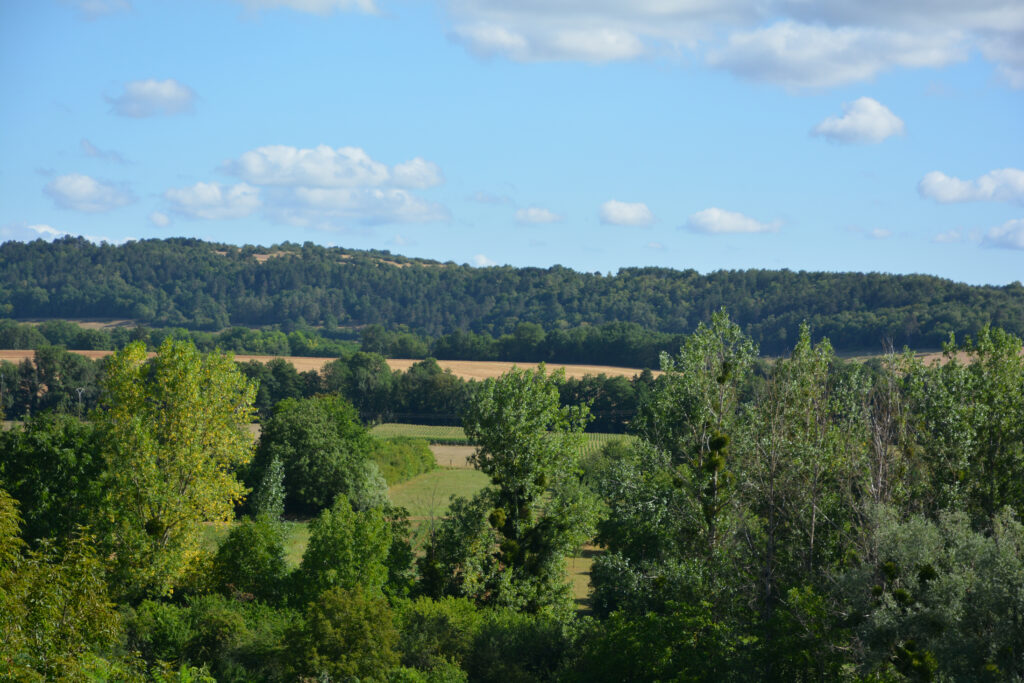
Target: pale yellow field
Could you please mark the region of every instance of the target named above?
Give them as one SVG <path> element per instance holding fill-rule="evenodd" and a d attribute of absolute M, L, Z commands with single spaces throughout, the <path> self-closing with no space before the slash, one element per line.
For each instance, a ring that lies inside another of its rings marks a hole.
<path fill-rule="evenodd" d="M 440 368 L 452 371 L 459 378 L 481 380 L 500 376 L 513 367 L 535 369 L 538 364 L 491 361 L 439 361 Z M 560 368 L 565 368 L 567 378 L 581 378 L 587 375 L 597 375 L 603 373 L 609 376 L 622 376 L 630 378 L 641 373 L 641 369 L 595 365 L 573 365 L 551 364 L 546 367 L 551 372 Z M 237 354 L 233 357 L 239 362 L 254 360 L 265 363 L 277 358 L 282 358 L 290 363 L 300 372 L 311 370 L 318 371 L 334 358 Z M 0 359 L 16 363 L 27 358 L 33 358 L 34 350 L 0 350 Z M 390 369 L 405 371 L 419 360 L 412 359 L 386 359 Z M 72 352 L 95 360 L 109 355 L 112 351 L 96 350 L 72 350 Z M 655 371 L 656 376 L 661 371 Z M 156 355 L 151 352 L 149 356 Z"/>

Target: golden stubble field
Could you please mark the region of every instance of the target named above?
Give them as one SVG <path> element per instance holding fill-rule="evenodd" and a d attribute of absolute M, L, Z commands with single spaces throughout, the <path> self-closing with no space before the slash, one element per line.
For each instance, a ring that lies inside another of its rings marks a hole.
<path fill-rule="evenodd" d="M 515 366 L 533 369 L 537 367 L 537 363 L 521 363 L 494 361 L 438 361 L 440 367 L 463 379 L 472 379 L 481 380 L 499 376 Z M 564 367 L 567 378 L 581 378 L 587 375 L 621 376 L 630 378 L 641 373 L 641 369 L 635 368 L 595 365 L 549 364 L 546 369 L 550 372 Z M 290 363 L 300 372 L 311 370 L 318 371 L 334 358 L 237 354 L 234 357 L 236 361 L 243 362 L 254 360 L 265 363 L 277 358 L 282 358 Z M 19 364 L 22 360 L 33 358 L 34 350 L 0 350 L 0 359 Z M 390 369 L 405 371 L 419 360 L 413 359 L 386 359 Z M 88 350 L 72 350 L 72 352 L 95 360 L 109 355 L 112 351 Z M 656 376 L 661 371 L 655 371 Z"/>

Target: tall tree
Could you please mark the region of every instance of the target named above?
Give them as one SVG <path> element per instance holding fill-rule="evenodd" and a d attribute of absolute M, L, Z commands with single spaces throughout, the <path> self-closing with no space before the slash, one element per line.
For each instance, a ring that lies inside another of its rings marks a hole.
<path fill-rule="evenodd" d="M 230 356 L 214 352 L 202 357 L 192 344 L 167 339 L 149 362 L 143 345 L 135 342 L 111 357 L 102 386 L 101 406 L 94 415 L 106 458 L 105 495 L 98 521 L 112 558 L 114 585 L 131 598 L 165 595 L 198 552 L 200 523 L 211 520 L 229 520 L 246 490 L 233 471 L 251 458 L 252 440 L 246 426 L 251 420 L 255 387 L 240 374 Z"/>

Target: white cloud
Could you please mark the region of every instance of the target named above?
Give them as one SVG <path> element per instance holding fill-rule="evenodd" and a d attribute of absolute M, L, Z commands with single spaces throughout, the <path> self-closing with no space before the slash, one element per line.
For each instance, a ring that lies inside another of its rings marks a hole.
<path fill-rule="evenodd" d="M 938 243 L 956 243 L 962 241 L 962 234 L 959 230 L 951 229 L 950 230 L 937 234 L 932 241 Z"/>
<path fill-rule="evenodd" d="M 80 142 L 80 147 L 83 153 L 88 157 L 111 161 L 121 164 L 127 163 L 125 159 L 117 152 L 113 150 L 103 150 L 95 146 L 92 142 L 83 137 Z"/>
<path fill-rule="evenodd" d="M 81 17 L 88 20 L 94 19 L 121 11 L 127 11 L 132 9 L 132 3 L 128 0 L 65 0 L 65 4 L 69 4 L 77 9 Z"/>
<path fill-rule="evenodd" d="M 777 221 L 770 223 L 763 223 L 738 212 L 733 212 L 713 207 L 694 213 L 688 218 L 686 226 L 690 231 L 713 234 L 756 233 L 777 232 L 781 224 Z"/>
<path fill-rule="evenodd" d="M 884 29 L 853 27 L 834 28 L 781 21 L 767 27 L 730 35 L 726 44 L 709 51 L 708 64 L 728 70 L 738 76 L 752 81 L 766 81 L 793 88 L 815 88 L 835 86 L 869 80 L 882 71 L 895 67 L 939 67 L 967 59 L 968 51 L 959 33 L 954 30 L 933 34 L 922 34 Z"/>
<path fill-rule="evenodd" d="M 891 237 L 893 233 L 887 229 L 876 228 L 868 231 L 866 234 L 869 238 L 874 239 L 887 239 Z"/>
<path fill-rule="evenodd" d="M 473 256 L 473 263 L 478 267 L 482 267 L 493 266 L 497 265 L 495 261 L 492 260 L 483 254 L 477 254 Z"/>
<path fill-rule="evenodd" d="M 633 203 L 623 202 L 616 200 L 609 200 L 602 204 L 600 210 L 600 216 L 602 223 L 613 225 L 634 226 L 648 226 L 654 221 L 654 216 L 646 204 L 639 202 Z"/>
<path fill-rule="evenodd" d="M 835 142 L 848 143 L 879 143 L 889 137 L 904 134 L 904 122 L 885 106 L 870 97 L 861 97 L 854 101 L 843 105 L 844 114 L 840 117 L 828 117 L 812 130 L 812 134 L 824 137 Z"/>
<path fill-rule="evenodd" d="M 15 224 L 0 227 L 0 241 L 14 240 L 19 241 L 31 241 L 37 239 L 42 239 L 48 241 L 68 236 L 75 236 L 82 237 L 97 244 L 104 242 L 115 244 L 122 244 L 129 241 L 134 241 L 131 237 L 118 239 L 102 236 L 89 235 L 72 233 L 55 228 L 47 224 L 37 224 L 31 225 Z"/>
<path fill-rule="evenodd" d="M 436 164 L 418 157 L 391 167 L 372 159 L 363 149 L 356 147 L 342 147 L 335 149 L 324 144 L 313 148 L 299 148 L 282 145 L 263 146 L 243 154 L 237 159 L 224 164 L 225 170 L 254 185 L 317 188 L 362 188 L 386 186 L 421 189 L 435 186 L 444 182 L 440 169 Z"/>
<path fill-rule="evenodd" d="M 158 211 L 154 211 L 149 215 L 149 220 L 154 226 L 161 227 L 165 227 L 169 225 L 171 221 L 170 217 L 163 213 Z"/>
<path fill-rule="evenodd" d="M 325 16 L 335 12 L 358 11 L 366 13 L 375 13 L 377 9 L 373 0 L 238 0 L 250 10 L 257 10 L 286 8 L 291 10 Z"/>
<path fill-rule="evenodd" d="M 1024 219 L 1013 219 L 1000 226 L 992 228 L 987 232 L 982 241 L 983 246 L 1000 248 L 1024 250 Z"/>
<path fill-rule="evenodd" d="M 134 198 L 126 188 L 97 180 L 87 175 L 73 173 L 56 177 L 44 187 L 44 191 L 59 207 L 89 213 L 105 212 L 132 202 Z"/>
<path fill-rule="evenodd" d="M 432 162 L 426 161 L 419 156 L 409 161 L 397 164 L 392 168 L 392 181 L 395 186 L 413 189 L 425 189 L 443 184 L 443 178 L 439 166 Z"/>
<path fill-rule="evenodd" d="M 512 205 L 514 203 L 511 197 L 503 194 L 499 195 L 481 191 L 477 191 L 468 197 L 470 200 L 478 203 L 492 205 Z"/>
<path fill-rule="evenodd" d="M 662 251 L 666 250 L 665 245 L 659 242 L 649 242 L 645 245 L 646 248 L 658 251 Z"/>
<path fill-rule="evenodd" d="M 223 186 L 218 183 L 206 183 L 200 182 L 190 187 L 169 189 L 163 194 L 174 212 L 190 218 L 216 220 L 242 218 L 250 215 L 262 205 L 258 189 L 243 182 L 230 187 Z"/>
<path fill-rule="evenodd" d="M 139 81 L 132 81 L 125 84 L 123 93 L 117 98 L 108 98 L 114 113 L 124 116 L 137 118 L 161 115 L 173 115 L 191 111 L 196 97 L 192 89 L 173 79 L 160 80 L 150 79 Z"/>
<path fill-rule="evenodd" d="M 451 216 L 446 208 L 436 203 L 425 201 L 402 189 L 378 188 L 315 188 L 299 187 L 268 194 L 266 211 L 272 219 L 293 225 L 329 229 L 354 224 L 373 225 L 391 223 L 418 223 L 448 220 Z"/>
<path fill-rule="evenodd" d="M 1024 4 L 1017 0 L 906 0 L 899 2 L 880 0 L 716 0 L 548 0 L 542 3 L 517 0 L 447 0 L 454 40 L 480 56 L 502 56 L 519 61 L 558 60 L 601 62 L 659 56 L 699 60 L 752 80 L 772 82 L 794 88 L 825 87 L 868 80 L 892 68 L 939 67 L 967 59 L 973 49 L 995 64 L 1013 87 L 1024 87 Z"/>
<path fill-rule="evenodd" d="M 562 216 L 545 208 L 539 207 L 527 207 L 529 208 L 520 209 L 515 212 L 515 218 L 517 222 L 525 224 L 541 224 L 554 223 L 563 220 Z"/>
<path fill-rule="evenodd" d="M 1024 203 L 1024 171 L 1013 168 L 1005 168 L 991 171 L 975 180 L 963 180 L 935 171 L 926 174 L 919 184 L 918 189 L 921 196 L 943 203 L 975 201 L 1002 201 Z"/>

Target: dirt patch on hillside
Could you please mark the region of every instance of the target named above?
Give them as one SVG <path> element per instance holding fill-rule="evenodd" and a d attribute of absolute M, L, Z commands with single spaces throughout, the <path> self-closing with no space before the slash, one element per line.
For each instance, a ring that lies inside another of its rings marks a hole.
<path fill-rule="evenodd" d="M 443 370 L 451 370 L 453 374 L 463 379 L 473 379 L 480 380 L 498 377 L 514 367 L 534 370 L 539 364 L 496 361 L 452 361 L 442 360 L 437 363 Z M 572 365 L 552 363 L 547 365 L 549 373 L 563 367 L 567 378 L 579 379 L 587 375 L 604 374 L 608 376 L 621 376 L 629 378 L 640 374 L 642 369 L 599 365 Z M 392 369 L 405 371 L 419 361 L 412 359 L 387 359 L 388 364 Z M 656 377 L 661 371 L 654 371 Z"/>

